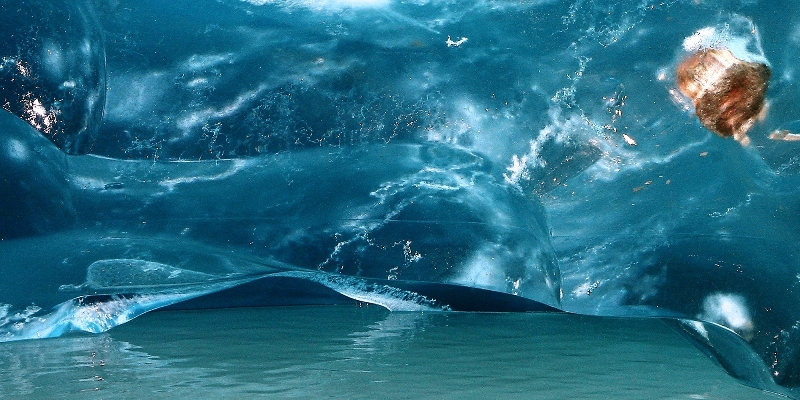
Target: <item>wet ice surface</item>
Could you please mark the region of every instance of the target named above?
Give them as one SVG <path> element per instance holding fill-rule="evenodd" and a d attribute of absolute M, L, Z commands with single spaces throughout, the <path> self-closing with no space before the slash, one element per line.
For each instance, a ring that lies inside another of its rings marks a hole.
<path fill-rule="evenodd" d="M 392 313 L 376 307 L 360 308 L 353 304 L 345 306 L 260 308 L 152 313 L 99 336 L 73 336 L 52 340 L 0 343 L 0 365 L 6 378 L 0 384 L 3 394 L 10 397 L 63 398 L 108 398 L 196 396 L 227 398 L 246 396 L 277 398 L 476 398 L 522 396 L 527 398 L 716 399 L 768 399 L 781 397 L 742 386 L 658 320 L 622 319 L 540 314 Z"/>
<path fill-rule="evenodd" d="M 402 310 L 451 310 L 465 293 L 475 297 L 464 309 L 531 309 L 536 304 L 592 315 L 672 317 L 732 374 L 758 387 L 800 385 L 798 286 L 799 176 L 796 129 L 798 33 L 785 28 L 796 25 L 799 9 L 794 3 L 717 1 L 623 2 L 457 2 L 227 1 L 209 2 L 62 2 L 75 18 L 51 13 L 46 26 L 41 18 L 54 5 L 30 0 L 4 28 L 10 39 L 0 49 L 4 112 L 0 116 L 0 212 L 0 340 L 53 337 L 72 331 L 101 332 L 156 308 L 190 300 L 209 307 L 342 300 L 325 294 L 284 289 L 277 298 L 265 298 L 257 283 L 276 278 L 302 279 L 352 298 Z M 748 132 L 750 146 L 717 137 L 702 127 L 674 85 L 674 68 L 688 50 L 725 45 L 743 58 L 771 65 L 768 114 Z"/>

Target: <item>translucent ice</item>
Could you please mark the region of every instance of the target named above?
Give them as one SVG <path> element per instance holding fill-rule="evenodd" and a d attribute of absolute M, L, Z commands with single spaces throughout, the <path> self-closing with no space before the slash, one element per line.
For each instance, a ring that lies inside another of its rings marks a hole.
<path fill-rule="evenodd" d="M 98 131 L 105 104 L 106 86 L 105 53 L 102 31 L 90 1 L 17 1 L 0 3 L 0 24 L 3 28 L 4 39 L 0 45 L 0 84 L 3 89 L 0 99 L 0 107 L 21 117 L 68 153 L 78 154 L 90 151 Z"/>

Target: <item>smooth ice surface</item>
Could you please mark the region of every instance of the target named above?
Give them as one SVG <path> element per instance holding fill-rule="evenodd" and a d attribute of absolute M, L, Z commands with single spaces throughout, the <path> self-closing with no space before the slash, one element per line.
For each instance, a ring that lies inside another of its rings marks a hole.
<path fill-rule="evenodd" d="M 601 316 L 647 316 L 663 318 L 736 378 L 756 387 L 793 394 L 800 381 L 800 219 L 800 169 L 796 61 L 800 53 L 800 8 L 794 2 L 726 1 L 391 1 L 157 1 L 21 0 L 0 5 L 4 41 L 0 46 L 0 279 L 0 340 L 58 336 L 71 331 L 102 332 L 153 309 L 336 303 L 354 299 L 401 311 L 562 311 Z M 699 125 L 690 102 L 675 88 L 675 66 L 691 51 L 721 47 L 772 68 L 767 111 L 748 133 L 749 146 L 717 137 Z"/>

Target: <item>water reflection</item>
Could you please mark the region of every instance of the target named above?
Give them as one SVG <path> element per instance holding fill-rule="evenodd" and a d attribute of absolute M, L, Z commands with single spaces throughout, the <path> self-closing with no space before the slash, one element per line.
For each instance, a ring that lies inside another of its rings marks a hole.
<path fill-rule="evenodd" d="M 352 346 L 345 349 L 344 353 L 349 353 L 357 358 L 361 352 L 368 355 L 373 353 L 388 355 L 402 351 L 402 344 L 413 341 L 418 333 L 424 332 L 427 326 L 442 318 L 442 314 L 430 314 L 411 312 L 394 312 L 388 314 L 383 318 L 367 326 L 366 330 L 354 332 L 350 335 L 352 342 Z"/>
<path fill-rule="evenodd" d="M 170 371 L 169 365 L 175 361 L 161 359 L 149 355 L 128 342 L 116 340 L 107 334 L 92 336 L 70 337 L 57 340 L 23 341 L 0 345 L 0 368 L 3 372 L 3 379 L 0 383 L 0 392 L 5 396 L 35 396 L 39 398 L 74 396 L 82 392 L 103 390 L 109 388 L 120 388 L 119 394 L 127 392 L 139 381 L 154 381 Z"/>

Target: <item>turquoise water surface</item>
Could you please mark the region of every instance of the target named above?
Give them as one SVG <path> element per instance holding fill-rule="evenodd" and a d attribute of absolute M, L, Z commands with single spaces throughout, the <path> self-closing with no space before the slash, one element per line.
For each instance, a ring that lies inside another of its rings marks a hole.
<path fill-rule="evenodd" d="M 751 399 L 780 397 L 741 385 L 688 342 L 657 319 L 606 318 L 556 314 L 520 313 L 421 313 L 389 312 L 379 307 L 344 306 L 286 307 L 159 312 L 148 314 L 104 334 L 71 336 L 54 339 L 0 343 L 0 398 L 78 398 L 83 399 L 172 398 L 191 396 L 198 398 L 427 398 L 450 399 L 484 398 Z"/>

